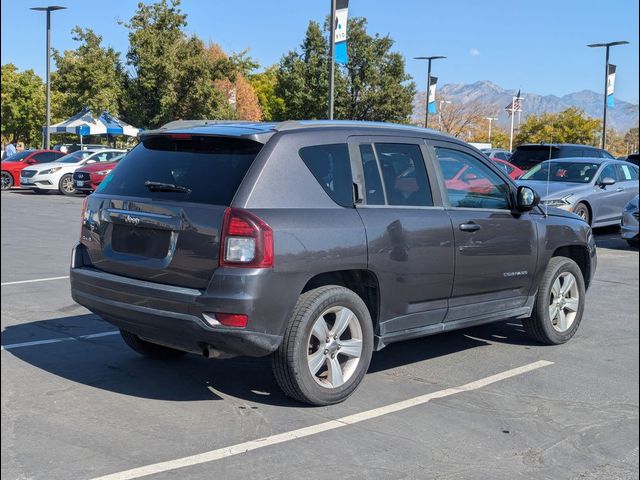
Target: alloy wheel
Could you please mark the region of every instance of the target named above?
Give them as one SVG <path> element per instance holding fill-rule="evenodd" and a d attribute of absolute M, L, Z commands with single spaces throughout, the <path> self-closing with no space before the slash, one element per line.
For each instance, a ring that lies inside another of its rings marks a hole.
<path fill-rule="evenodd" d="M 309 369 L 316 382 L 324 388 L 338 388 L 347 382 L 356 370 L 362 354 L 363 344 L 363 333 L 359 320 L 353 311 L 343 306 L 334 306 L 326 310 L 315 320 L 308 339 L 308 347 L 307 360 Z"/>
<path fill-rule="evenodd" d="M 574 322 L 580 305 L 580 296 L 577 281 L 574 275 L 569 272 L 562 272 L 556 279 L 551 288 L 549 307 L 549 316 L 551 320 L 553 328 L 557 331 L 563 333 L 570 329 Z"/>

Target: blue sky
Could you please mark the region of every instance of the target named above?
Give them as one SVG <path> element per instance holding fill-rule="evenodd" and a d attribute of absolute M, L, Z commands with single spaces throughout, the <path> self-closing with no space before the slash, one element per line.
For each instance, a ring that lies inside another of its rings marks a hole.
<path fill-rule="evenodd" d="M 424 0 L 350 0 L 350 16 L 368 17 L 370 33 L 388 34 L 396 41 L 395 48 L 407 58 L 407 69 L 421 89 L 425 89 L 426 65 L 410 58 L 421 55 L 446 55 L 448 59 L 435 63 L 433 74 L 440 78 L 439 83 L 470 83 L 480 80 L 489 80 L 506 88 L 521 88 L 525 92 L 561 95 L 585 89 L 601 92 L 604 87 L 604 49 L 588 49 L 585 44 L 626 39 L 632 44 L 612 49 L 611 62 L 618 65 L 616 97 L 638 104 L 639 93 L 638 0 L 537 0 L 484 1 L 454 0 L 435 2 Z M 188 16 L 188 29 L 205 40 L 219 43 L 226 51 L 239 51 L 250 47 L 250 54 L 263 65 L 277 63 L 283 53 L 299 45 L 309 20 L 322 21 L 330 5 L 330 0 L 285 0 L 268 2 L 261 0 L 183 0 L 182 9 Z M 138 1 L 128 0 L 56 0 L 55 4 L 69 7 L 53 14 L 52 45 L 60 50 L 75 48 L 69 32 L 76 25 L 91 28 L 103 36 L 106 43 L 125 53 L 127 46 L 127 31 L 115 21 L 130 18 Z M 42 76 L 45 69 L 45 14 L 29 10 L 29 6 L 46 5 L 37 1 L 1 0 L 1 64 L 13 62 L 21 69 L 32 68 Z"/>

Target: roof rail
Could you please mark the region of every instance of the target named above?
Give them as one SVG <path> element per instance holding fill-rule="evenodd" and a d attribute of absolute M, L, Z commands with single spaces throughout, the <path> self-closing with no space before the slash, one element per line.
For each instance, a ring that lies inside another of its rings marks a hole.
<path fill-rule="evenodd" d="M 169 122 L 158 128 L 161 129 L 171 129 L 190 128 L 194 127 L 211 125 L 222 124 L 253 124 L 257 122 L 242 120 L 218 120 L 202 119 L 200 120 L 177 120 Z"/>

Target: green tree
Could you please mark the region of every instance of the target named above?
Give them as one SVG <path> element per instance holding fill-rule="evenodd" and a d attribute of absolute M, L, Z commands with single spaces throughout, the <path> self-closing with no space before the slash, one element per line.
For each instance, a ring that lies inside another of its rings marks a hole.
<path fill-rule="evenodd" d="M 119 114 L 121 100 L 123 96 L 124 74 L 120 59 L 120 54 L 110 47 L 106 48 L 101 45 L 102 37 L 96 34 L 90 29 L 85 30 L 76 26 L 72 31 L 72 38 L 82 44 L 75 50 L 68 50 L 61 54 L 54 50 L 53 56 L 56 62 L 57 70 L 52 79 L 52 88 L 60 94 L 59 99 L 60 103 L 56 107 L 58 113 L 66 117 L 77 113 L 87 106 L 98 116 L 103 110 L 115 115 Z"/>
<path fill-rule="evenodd" d="M 601 127 L 601 121 L 588 117 L 580 108 L 572 107 L 558 113 L 544 113 L 540 115 L 531 115 L 521 124 L 519 132 L 514 141 L 516 146 L 526 143 L 565 143 L 592 144 L 595 136 Z"/>
<path fill-rule="evenodd" d="M 187 26 L 186 15 L 181 12 L 179 0 L 162 0 L 149 6 L 139 2 L 136 12 L 125 26 L 129 31 L 129 49 L 127 55 L 127 62 L 133 73 L 127 80 L 125 86 L 127 102 L 125 106 L 127 117 L 137 126 L 148 128 L 157 127 L 166 122 L 181 118 L 219 118 L 229 115 L 228 100 L 212 83 L 223 74 L 211 61 L 201 40 L 194 36 L 187 37 L 183 30 Z"/>
<path fill-rule="evenodd" d="M 42 138 L 42 129 L 45 123 L 45 88 L 42 79 L 31 70 L 19 72 L 14 64 L 7 64 L 1 66 L 1 116 L 0 129 L 3 140 L 8 141 L 15 139 L 23 141 L 28 145 L 40 145 Z"/>
<path fill-rule="evenodd" d="M 275 95 L 282 99 L 287 108 L 283 115 L 288 119 L 313 119 L 326 118 L 328 110 L 328 53 L 329 47 L 318 22 L 311 21 L 308 26 L 304 41 L 300 47 L 301 53 L 296 50 L 288 52 L 282 59 L 278 68 Z"/>
<path fill-rule="evenodd" d="M 264 121 L 272 121 L 284 119 L 286 107 L 283 99 L 276 94 L 276 90 L 278 83 L 277 70 L 277 66 L 271 66 L 261 73 L 255 74 L 250 77 L 250 82 L 256 94 L 262 113 Z"/>
<path fill-rule="evenodd" d="M 337 83 L 337 117 L 346 119 L 396 122 L 400 123 L 408 122 L 413 109 L 413 101 L 416 91 L 415 85 L 405 70 L 405 63 L 402 55 L 391 51 L 394 42 L 389 36 L 369 35 L 366 30 L 367 24 L 366 19 L 356 17 L 348 21 L 348 49 L 349 61 L 347 65 L 340 68 L 341 78 Z"/>
<path fill-rule="evenodd" d="M 366 30 L 367 23 L 365 18 L 349 19 L 349 34 L 348 47 L 349 61 L 346 66 L 337 66 L 335 76 L 335 118 L 361 120 L 407 122 L 412 112 L 412 102 L 416 87 L 405 72 L 404 58 L 399 54 L 391 51 L 394 42 L 389 36 L 369 35 Z M 277 73 L 276 96 L 282 98 L 285 108 L 284 116 L 291 119 L 314 118 L 326 118 L 328 107 L 328 64 L 329 60 L 328 25 L 322 30 L 317 22 L 310 22 L 300 50 L 291 51 L 282 58 Z"/>

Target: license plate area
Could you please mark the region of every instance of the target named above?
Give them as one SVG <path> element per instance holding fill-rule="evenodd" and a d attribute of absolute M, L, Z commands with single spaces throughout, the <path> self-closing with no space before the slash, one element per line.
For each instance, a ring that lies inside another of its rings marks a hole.
<path fill-rule="evenodd" d="M 156 259 L 164 259 L 169 255 L 169 251 L 171 236 L 171 230 L 159 230 L 119 224 L 113 224 L 111 243 L 113 251 L 126 254 Z"/>

